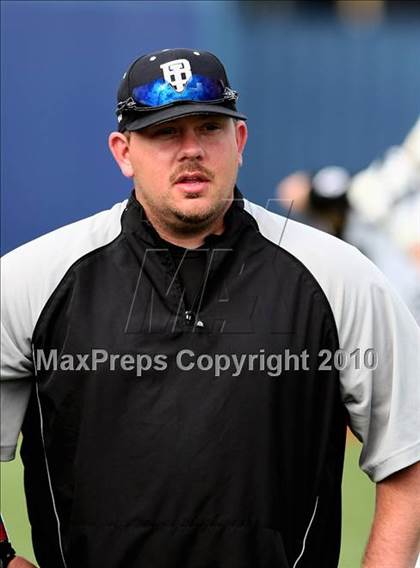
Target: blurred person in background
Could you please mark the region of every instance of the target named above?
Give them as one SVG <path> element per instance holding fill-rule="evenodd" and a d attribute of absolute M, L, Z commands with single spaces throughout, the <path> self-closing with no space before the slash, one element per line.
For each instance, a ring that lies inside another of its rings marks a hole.
<path fill-rule="evenodd" d="M 420 322 L 420 266 L 416 261 L 415 254 L 418 236 L 414 230 L 416 217 L 420 214 L 413 205 L 420 196 L 420 191 L 407 191 L 407 195 L 397 208 L 399 222 L 389 220 L 390 226 L 401 225 L 401 232 L 405 233 L 405 241 L 399 233 L 399 240 L 393 237 L 391 230 L 387 231 L 379 222 L 374 222 L 373 215 L 368 217 L 364 214 L 367 207 L 360 196 L 360 201 L 365 208 L 354 206 L 349 196 L 354 179 L 346 169 L 338 166 L 327 166 L 312 175 L 302 171 L 291 174 L 277 185 L 277 195 L 283 214 L 290 214 L 290 217 L 313 226 L 347 242 L 356 247 L 376 264 L 387 277 L 407 304 L 419 324 Z M 402 219 L 409 219 L 405 227 Z M 368 188 L 364 186 L 364 191 L 368 192 Z"/>
<path fill-rule="evenodd" d="M 420 269 L 420 117 L 401 145 L 389 148 L 385 154 L 382 160 L 376 160 L 366 169 L 357 174 L 351 182 L 348 194 L 349 201 L 354 209 L 367 221 L 387 233 L 400 249 L 410 256 Z"/>

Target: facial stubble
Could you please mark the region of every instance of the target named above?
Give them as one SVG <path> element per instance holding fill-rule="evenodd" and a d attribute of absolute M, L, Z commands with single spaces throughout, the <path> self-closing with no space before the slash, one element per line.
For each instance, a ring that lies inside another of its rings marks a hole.
<path fill-rule="evenodd" d="M 200 233 L 212 227 L 218 220 L 222 219 L 232 202 L 233 196 L 233 188 L 230 197 L 222 198 L 218 201 L 201 212 L 195 213 L 193 212 L 189 213 L 177 207 L 170 205 L 170 194 L 166 200 L 163 196 L 160 201 L 156 201 L 147 197 L 147 194 L 142 194 L 141 189 L 139 192 L 139 200 L 145 208 L 147 214 L 153 225 L 164 228 L 166 232 L 189 236 Z M 188 194 L 185 199 L 189 201 L 194 201 L 203 197 L 200 192 Z M 136 182 L 135 187 L 139 187 Z"/>

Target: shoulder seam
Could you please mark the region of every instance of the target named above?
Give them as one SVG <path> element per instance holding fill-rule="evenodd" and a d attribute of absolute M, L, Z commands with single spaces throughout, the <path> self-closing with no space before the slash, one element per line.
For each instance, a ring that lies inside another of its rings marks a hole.
<path fill-rule="evenodd" d="M 35 324 L 31 338 L 31 344 L 33 345 L 35 337 L 39 329 L 40 323 L 43 318 L 44 314 L 52 302 L 62 284 L 68 277 L 71 271 L 81 264 L 89 258 L 100 252 L 106 248 L 114 244 L 122 237 L 123 233 L 122 228 L 121 229 L 117 236 L 113 238 L 110 242 L 100 246 L 86 253 L 77 259 L 69 266 L 56 286 L 49 296 L 41 311 Z"/>
<path fill-rule="evenodd" d="M 243 210 L 246 214 L 253 218 L 257 226 L 258 235 L 272 246 L 280 250 L 297 265 L 303 268 L 305 275 L 310 277 L 315 284 L 317 289 L 327 306 L 327 309 L 331 318 L 334 323 L 334 328 L 335 338 L 339 346 L 341 345 L 337 322 L 330 302 L 326 294 L 318 280 L 308 267 L 297 257 L 279 244 L 276 243 L 264 235 L 260 230 L 258 221 L 249 211 Z"/>

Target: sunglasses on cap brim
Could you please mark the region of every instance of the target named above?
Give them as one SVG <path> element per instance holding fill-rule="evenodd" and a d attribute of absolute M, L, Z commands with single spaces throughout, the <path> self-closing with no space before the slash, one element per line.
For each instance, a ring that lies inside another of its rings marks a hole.
<path fill-rule="evenodd" d="M 179 102 L 205 102 L 211 104 L 224 103 L 228 102 L 235 103 L 238 98 L 238 93 L 228 87 L 224 86 L 220 80 L 214 80 L 204 76 L 196 75 L 192 75 L 181 91 L 177 91 L 173 86 L 162 79 L 158 79 L 147 84 L 135 87 L 132 91 L 132 96 L 125 100 L 118 103 L 116 112 L 119 114 L 124 112 L 157 110 L 161 108 L 165 108 Z"/>

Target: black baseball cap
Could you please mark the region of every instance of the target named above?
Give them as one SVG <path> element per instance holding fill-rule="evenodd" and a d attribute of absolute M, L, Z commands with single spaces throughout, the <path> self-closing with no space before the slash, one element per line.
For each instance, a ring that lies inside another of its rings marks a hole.
<path fill-rule="evenodd" d="M 133 131 L 184 116 L 204 114 L 219 114 L 239 119 L 246 120 L 246 116 L 239 113 L 236 108 L 238 93 L 231 88 L 223 65 L 217 57 L 210 52 L 180 48 L 178 49 L 166 49 L 141 56 L 132 63 L 124 75 L 118 91 L 118 103 L 116 111 L 119 131 Z"/>

